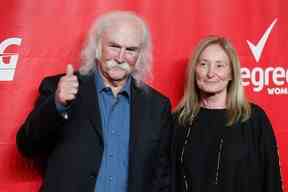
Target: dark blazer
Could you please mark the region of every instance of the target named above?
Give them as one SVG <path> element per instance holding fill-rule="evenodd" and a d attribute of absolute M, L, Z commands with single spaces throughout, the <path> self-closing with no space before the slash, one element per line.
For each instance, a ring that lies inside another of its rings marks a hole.
<path fill-rule="evenodd" d="M 24 156 L 34 158 L 40 158 L 45 160 L 43 185 L 39 191 L 48 192 L 94 192 L 95 188 L 95 184 L 99 170 L 104 149 L 103 142 L 101 122 L 94 75 L 94 74 L 86 76 L 78 75 L 79 83 L 79 91 L 76 98 L 72 103 L 68 111 L 68 119 L 64 119 L 55 108 L 54 95 L 60 75 L 46 78 L 43 80 L 39 89 L 40 95 L 36 103 L 35 107 L 17 133 L 17 147 Z M 135 85 L 135 80 L 132 80 L 131 89 L 131 110 L 129 157 L 128 180 L 128 192 L 169 191 L 170 177 L 170 169 L 169 162 L 171 131 L 172 126 L 170 126 L 171 119 L 169 99 L 145 84 L 141 89 Z"/>

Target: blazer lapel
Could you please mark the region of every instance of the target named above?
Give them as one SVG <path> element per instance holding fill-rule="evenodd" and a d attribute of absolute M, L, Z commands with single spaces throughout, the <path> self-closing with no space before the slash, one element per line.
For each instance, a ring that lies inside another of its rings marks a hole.
<path fill-rule="evenodd" d="M 140 170 L 138 170 L 139 166 L 137 166 L 137 163 L 141 163 L 141 159 L 139 159 L 138 150 L 143 136 L 142 133 L 144 129 L 142 126 L 145 126 L 145 117 L 142 116 L 145 115 L 145 111 L 143 114 L 143 112 L 145 108 L 145 93 L 142 89 L 138 88 L 135 84 L 135 80 L 133 79 L 132 78 L 131 85 L 131 91 L 130 122 L 130 133 L 129 150 L 129 154 L 128 183 L 128 191 L 131 192 L 138 191 L 142 191 L 136 187 L 141 185 L 139 185 L 140 180 L 138 180 L 137 174 L 138 172 L 138 175 Z"/>
<path fill-rule="evenodd" d="M 87 111 L 88 117 L 92 123 L 93 127 L 98 134 L 101 139 L 101 140 L 103 144 L 103 139 L 102 135 L 103 135 L 101 119 L 100 110 L 98 102 L 98 97 L 96 89 L 95 80 L 95 75 L 93 72 L 91 75 L 87 76 L 79 76 L 80 85 L 80 89 L 79 93 L 82 95 L 83 103 L 83 108 Z"/>

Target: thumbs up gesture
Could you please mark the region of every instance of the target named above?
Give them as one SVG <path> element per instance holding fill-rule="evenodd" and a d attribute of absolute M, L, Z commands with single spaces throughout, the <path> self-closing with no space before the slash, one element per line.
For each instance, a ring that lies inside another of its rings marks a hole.
<path fill-rule="evenodd" d="M 55 94 L 55 98 L 56 102 L 57 103 L 64 106 L 68 104 L 69 101 L 71 101 L 76 98 L 76 95 L 78 91 L 79 83 L 76 75 L 74 75 L 74 70 L 72 65 L 70 64 L 68 64 L 66 70 L 66 75 L 60 78 L 59 83 L 58 81 L 57 89 Z"/>

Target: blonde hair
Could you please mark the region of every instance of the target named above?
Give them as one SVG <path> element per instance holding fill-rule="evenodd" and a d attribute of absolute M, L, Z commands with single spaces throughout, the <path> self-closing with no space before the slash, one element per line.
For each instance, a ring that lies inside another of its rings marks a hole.
<path fill-rule="evenodd" d="M 135 70 L 132 73 L 132 75 L 136 81 L 139 86 L 143 80 L 147 79 L 152 78 L 151 67 L 152 69 L 152 45 L 151 40 L 150 33 L 146 24 L 142 19 L 133 12 L 125 11 L 112 11 L 101 16 L 97 19 L 92 26 L 88 36 L 86 44 L 81 53 L 82 64 L 79 70 L 80 74 L 85 75 L 89 74 L 95 71 L 96 67 L 95 62 L 99 60 L 101 56 L 101 51 L 102 47 L 101 43 L 102 35 L 109 27 L 113 27 L 113 24 L 120 23 L 124 21 L 131 20 L 137 23 L 141 27 L 143 36 L 142 41 L 141 52 L 139 56 L 138 61 L 135 66 Z"/>
<path fill-rule="evenodd" d="M 251 107 L 245 95 L 243 87 L 241 86 L 240 71 L 240 64 L 238 56 L 236 51 L 231 44 L 226 38 L 218 36 L 209 36 L 200 41 L 200 42 L 197 46 L 195 51 L 190 59 L 188 64 L 187 79 L 184 94 L 180 102 L 176 108 L 176 112 L 178 115 L 178 119 L 179 123 L 183 125 L 188 124 L 192 124 L 193 119 L 198 113 L 200 109 L 200 94 L 196 84 L 195 67 L 198 61 L 201 54 L 208 46 L 216 44 L 223 48 L 229 58 L 231 67 L 232 78 L 228 85 L 227 90 L 227 95 L 226 108 L 228 117 L 227 126 L 230 126 L 238 121 L 243 122 L 250 118 L 251 112 Z"/>

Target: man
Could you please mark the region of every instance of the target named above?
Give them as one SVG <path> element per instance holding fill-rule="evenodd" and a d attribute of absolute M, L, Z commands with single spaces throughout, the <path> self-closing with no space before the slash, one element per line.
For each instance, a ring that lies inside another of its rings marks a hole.
<path fill-rule="evenodd" d="M 130 192 L 169 191 L 170 175 L 169 163 L 171 131 L 170 120 L 170 103 L 168 99 L 144 83 L 143 79 L 149 76 L 151 60 L 151 44 L 148 30 L 142 19 L 130 12 L 111 12 L 99 18 L 93 26 L 88 38 L 87 46 L 83 51 L 83 63 L 78 72 L 74 73 L 73 67 L 68 64 L 66 74 L 45 78 L 42 82 L 39 90 L 40 95 L 35 107 L 17 134 L 17 144 L 19 149 L 25 156 L 46 159 L 44 179 L 41 191 L 46 192 Z"/>

